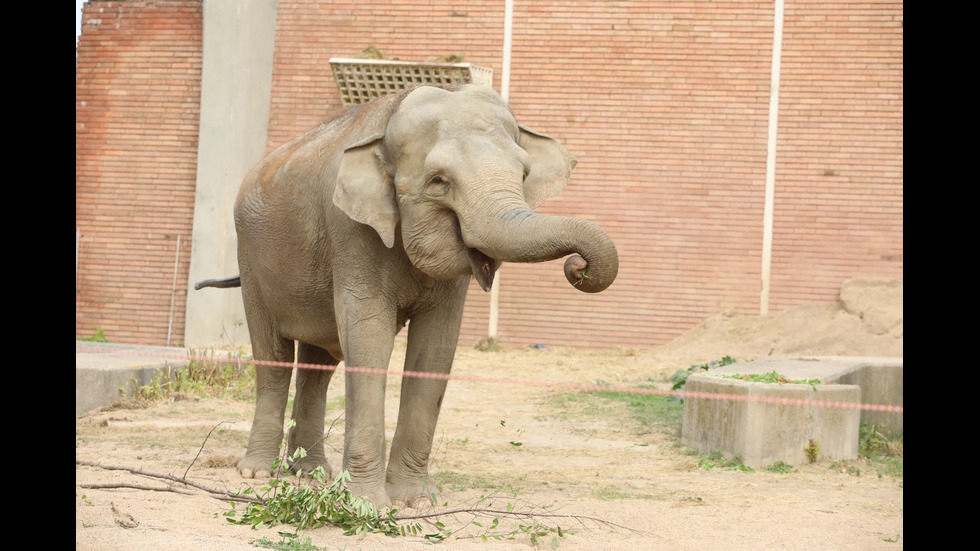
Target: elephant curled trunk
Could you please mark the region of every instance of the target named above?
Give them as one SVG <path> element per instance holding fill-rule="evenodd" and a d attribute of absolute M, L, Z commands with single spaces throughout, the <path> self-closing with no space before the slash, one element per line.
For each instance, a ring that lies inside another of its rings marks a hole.
<path fill-rule="evenodd" d="M 499 223 L 488 223 L 477 227 L 490 228 L 479 237 L 468 236 L 464 228 L 464 239 L 468 246 L 477 249 L 489 257 L 502 262 L 541 262 L 553 260 L 570 255 L 564 265 L 565 277 L 573 287 L 583 292 L 594 293 L 601 292 L 610 286 L 617 276 L 619 264 L 617 249 L 609 236 L 598 226 L 590 221 L 571 217 L 539 215 L 528 209 L 495 217 Z"/>

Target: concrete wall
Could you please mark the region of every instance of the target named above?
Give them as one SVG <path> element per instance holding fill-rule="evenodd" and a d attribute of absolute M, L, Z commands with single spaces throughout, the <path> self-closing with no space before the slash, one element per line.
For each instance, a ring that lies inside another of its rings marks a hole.
<path fill-rule="evenodd" d="M 203 11 L 204 27 L 201 98 L 200 137 L 197 168 L 192 256 L 190 265 L 184 343 L 188 346 L 202 346 L 214 344 L 240 344 L 248 342 L 240 289 L 205 289 L 194 292 L 193 283 L 200 280 L 238 275 L 237 242 L 233 219 L 233 208 L 239 185 L 246 174 L 265 154 L 277 5 L 277 0 L 206 0 Z"/>

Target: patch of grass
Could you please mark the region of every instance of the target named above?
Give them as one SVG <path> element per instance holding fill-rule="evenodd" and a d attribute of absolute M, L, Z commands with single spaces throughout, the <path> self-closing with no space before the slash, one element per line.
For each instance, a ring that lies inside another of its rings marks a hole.
<path fill-rule="evenodd" d="M 491 486 L 487 479 L 477 475 L 467 474 L 451 471 L 440 471 L 430 474 L 430 479 L 441 492 L 444 488 L 448 488 L 454 491 L 464 491 L 470 488 L 490 488 Z"/>
<path fill-rule="evenodd" d="M 830 464 L 829 468 L 834 471 L 854 476 L 860 476 L 861 474 L 860 468 L 852 465 L 847 461 L 841 460 L 835 460 Z"/>
<path fill-rule="evenodd" d="M 660 495 L 656 496 L 637 493 L 624 492 L 613 488 L 601 488 L 592 491 L 592 496 L 599 500 L 610 501 L 614 501 L 628 499 L 637 499 L 661 501 L 667 500 L 667 497 Z"/>
<path fill-rule="evenodd" d="M 254 398 L 255 392 L 255 372 L 253 366 L 245 360 L 245 353 L 241 346 L 229 351 L 227 358 L 212 348 L 200 351 L 189 349 L 189 360 L 185 371 L 180 372 L 185 376 L 188 388 L 197 388 L 201 392 L 210 396 L 221 396 L 239 399 L 250 400 Z"/>
<path fill-rule="evenodd" d="M 641 428 L 641 433 L 648 432 L 650 428 L 659 429 L 678 436 L 680 436 L 683 407 L 679 401 L 671 400 L 669 396 L 654 394 L 629 393 L 599 390 L 601 391 L 590 391 L 588 394 L 609 402 L 619 403 L 626 406 L 630 416 L 637 426 Z M 654 384 L 649 382 L 638 385 L 638 388 L 655 388 Z M 608 384 L 599 381 L 600 386 Z"/>
<path fill-rule="evenodd" d="M 498 479 L 492 479 L 481 475 L 467 474 L 451 471 L 439 471 L 430 475 L 432 481 L 440 492 L 447 488 L 453 491 L 464 491 L 468 489 L 472 489 L 487 490 L 517 496 L 521 490 L 509 482 L 503 482 Z"/>
<path fill-rule="evenodd" d="M 559 395 L 551 399 L 551 403 L 562 412 L 563 416 L 579 416 L 593 418 L 611 416 L 616 415 L 619 411 L 619 407 L 614 407 L 609 401 L 603 400 L 596 400 L 593 393 L 581 392 L 573 392 L 565 394 Z"/>
<path fill-rule="evenodd" d="M 794 469 L 793 466 L 782 461 L 778 461 L 766 467 L 763 469 L 769 472 L 781 474 L 792 473 Z"/>
<path fill-rule="evenodd" d="M 706 469 L 719 468 L 723 470 L 736 470 L 744 472 L 754 472 L 754 469 L 744 464 L 739 456 L 727 458 L 720 452 L 712 452 L 705 456 L 701 456 L 698 462 L 698 467 Z"/>
<path fill-rule="evenodd" d="M 901 434 L 890 437 L 883 432 L 884 428 L 874 424 L 869 425 L 865 423 L 862 423 L 859 430 L 859 454 L 864 456 L 873 457 L 903 457 L 903 435 Z"/>
<path fill-rule="evenodd" d="M 92 342 L 97 342 L 106 343 L 110 342 L 104 335 L 103 329 L 99 327 L 96 327 L 93 336 L 88 338 L 80 338 L 75 340 L 81 341 Z"/>
<path fill-rule="evenodd" d="M 210 429 L 206 427 L 182 427 L 178 426 L 168 427 L 145 426 L 133 431 L 128 431 L 123 437 L 123 442 L 140 447 L 163 448 L 172 448 L 177 447 L 189 449 L 194 449 L 198 448 Z M 248 431 L 218 429 L 213 432 L 208 440 L 209 447 L 236 449 L 243 449 L 247 446 L 248 436 Z"/>
<path fill-rule="evenodd" d="M 251 540 L 251 544 L 257 547 L 276 550 L 274 551 L 324 551 L 328 548 L 322 548 L 317 546 L 312 543 L 312 539 L 308 537 L 301 541 L 296 534 L 280 533 L 281 540 L 277 542 L 273 541 L 266 537 L 255 540 Z"/>
<path fill-rule="evenodd" d="M 869 425 L 862 422 L 859 431 L 859 456 L 867 460 L 870 466 L 877 472 L 879 477 L 888 476 L 903 479 L 904 460 L 903 455 L 903 434 L 887 435 L 883 432 L 883 428 L 873 424 Z"/>
<path fill-rule="evenodd" d="M 128 395 L 138 402 L 152 403 L 181 394 L 212 397 L 225 397 L 239 400 L 252 401 L 255 395 L 255 374 L 251 364 L 241 361 L 242 355 L 232 361 L 216 354 L 214 349 L 199 352 L 189 348 L 189 359 L 186 366 L 157 372 L 150 383 L 142 385 L 134 378 L 130 380 L 129 388 L 120 388 L 120 394 L 124 396 Z"/>
<path fill-rule="evenodd" d="M 500 349 L 500 340 L 496 337 L 488 336 L 483 338 L 474 345 L 474 349 L 484 352 L 496 351 Z"/>

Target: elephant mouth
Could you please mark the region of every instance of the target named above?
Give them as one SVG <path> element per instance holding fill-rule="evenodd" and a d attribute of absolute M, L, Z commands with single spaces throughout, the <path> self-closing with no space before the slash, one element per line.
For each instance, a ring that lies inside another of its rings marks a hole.
<path fill-rule="evenodd" d="M 473 274 L 484 291 L 490 291 L 496 270 L 499 266 L 499 262 L 493 259 L 476 248 L 466 248 L 467 255 L 471 268 Z"/>

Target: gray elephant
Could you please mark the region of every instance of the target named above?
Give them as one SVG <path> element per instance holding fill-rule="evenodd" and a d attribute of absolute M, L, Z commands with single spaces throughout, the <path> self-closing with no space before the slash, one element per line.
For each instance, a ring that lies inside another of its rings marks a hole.
<path fill-rule="evenodd" d="M 449 89 L 426 85 L 359 105 L 271 152 L 244 180 L 235 207 L 240 277 L 200 282 L 197 287 L 241 286 L 254 359 L 291 362 L 299 340 L 298 362 L 387 370 L 396 334 L 410 321 L 404 371 L 449 374 L 453 360 L 468 283 L 472 275 L 488 291 L 501 262 L 542 262 L 572 255 L 565 263 L 565 276 L 579 291 L 598 292 L 610 286 L 618 272 L 618 252 L 607 234 L 593 223 L 575 218 L 537 215 L 531 210 L 565 187 L 576 160 L 556 140 L 519 125 L 503 100 L 488 86 L 466 85 Z M 379 506 L 416 506 L 429 500 L 428 461 L 447 380 L 403 377 L 398 419 L 387 466 L 385 460 L 384 399 L 385 375 L 347 371 L 343 467 L 351 473 L 350 490 Z M 237 467 L 245 478 L 270 476 L 281 440 L 291 369 L 257 365 L 257 403 L 247 451 Z M 329 472 L 322 445 L 326 396 L 331 370 L 299 369 L 288 449 L 305 448 L 309 455 L 296 467 L 306 470 L 322 464 Z"/>

